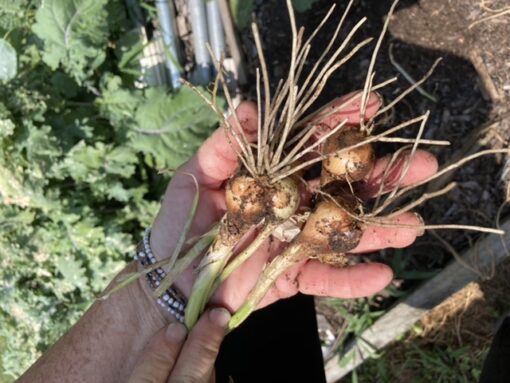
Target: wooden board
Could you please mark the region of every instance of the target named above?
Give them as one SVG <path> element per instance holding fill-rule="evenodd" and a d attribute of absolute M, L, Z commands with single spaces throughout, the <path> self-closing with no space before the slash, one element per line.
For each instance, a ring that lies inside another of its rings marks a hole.
<path fill-rule="evenodd" d="M 326 374 L 328 383 L 336 382 L 370 357 L 374 352 L 382 349 L 397 337 L 406 331 L 426 313 L 471 282 L 478 280 L 481 276 L 455 260 L 434 277 L 426 282 L 405 298 L 400 301 L 389 311 L 378 320 L 357 339 L 347 346 L 346 351 L 343 355 L 332 358 L 325 366 Z M 510 249 L 510 219 L 501 228 L 507 233 L 505 236 L 489 235 L 479 240 L 475 246 L 462 255 L 462 259 L 470 265 L 476 259 L 476 265 L 482 270 L 493 270 L 496 265 L 507 258 L 507 251 L 505 247 Z"/>

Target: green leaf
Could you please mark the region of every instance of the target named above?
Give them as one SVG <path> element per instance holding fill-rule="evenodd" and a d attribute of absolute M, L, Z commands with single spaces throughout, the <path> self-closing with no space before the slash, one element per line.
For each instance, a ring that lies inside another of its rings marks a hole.
<path fill-rule="evenodd" d="M 8 109 L 6 108 L 4 104 L 0 102 L 0 140 L 3 138 L 11 136 L 14 132 L 15 126 L 13 121 L 12 120 L 12 116 Z"/>
<path fill-rule="evenodd" d="M 64 97 L 68 98 L 72 98 L 76 97 L 80 89 L 77 83 L 68 75 L 58 70 L 51 78 L 51 83 Z"/>
<path fill-rule="evenodd" d="M 7 205 L 16 205 L 22 207 L 26 207 L 30 205 L 32 201 L 30 193 L 23 187 L 22 183 L 11 170 L 5 167 L 0 164 L 0 202 Z"/>
<path fill-rule="evenodd" d="M 106 260 L 102 261 L 97 257 L 95 257 L 90 260 L 90 266 L 92 270 L 92 276 L 90 284 L 94 292 L 98 293 L 105 288 L 107 284 L 111 281 L 112 275 L 118 273 L 125 266 L 125 262 L 112 260 L 111 258 L 106 258 Z"/>
<path fill-rule="evenodd" d="M 78 182 L 94 183 L 102 180 L 109 175 L 117 175 L 123 178 L 128 178 L 134 173 L 135 169 L 134 165 L 138 160 L 131 149 L 128 147 L 118 147 L 114 148 L 110 145 L 106 145 L 99 142 L 92 146 L 86 145 L 84 141 L 80 141 L 69 153 L 63 165 L 63 170 Z"/>
<path fill-rule="evenodd" d="M 125 146 L 121 146 L 115 147 L 98 142 L 94 146 L 88 145 L 82 140 L 68 154 L 65 160 L 55 168 L 54 172 L 58 177 L 63 178 L 69 175 L 78 185 L 85 186 L 92 191 L 92 195 L 98 199 L 113 199 L 119 201 L 126 202 L 133 196 L 137 195 L 136 189 L 132 190 L 124 186 L 122 180 L 133 176 L 136 168 L 135 166 L 139 160 L 132 148 Z"/>
<path fill-rule="evenodd" d="M 115 53 L 119 61 L 119 69 L 124 72 L 129 73 L 137 73 L 141 74 L 140 67 L 140 60 L 143 56 L 143 50 L 145 46 L 140 33 L 138 30 L 133 30 L 126 33 L 118 40 Z"/>
<path fill-rule="evenodd" d="M 32 170 L 39 169 L 42 174 L 38 174 L 38 177 L 44 178 L 47 172 L 52 167 L 56 160 L 62 154 L 58 143 L 52 133 L 51 126 L 41 126 L 43 127 L 29 129 L 29 133 L 19 145 L 19 147 L 26 150 L 26 156 L 28 161 L 34 165 L 30 167 Z M 30 173 L 35 174 L 35 171 Z"/>
<path fill-rule="evenodd" d="M 11 119 L 7 118 L 4 118 L 0 117 L 0 138 L 3 137 L 7 137 L 13 134 L 15 127 L 15 126 Z"/>
<path fill-rule="evenodd" d="M 107 193 L 108 198 L 123 202 L 127 202 L 129 200 L 130 194 L 128 190 L 124 188 L 122 184 L 119 182 L 115 182 L 108 186 Z"/>
<path fill-rule="evenodd" d="M 57 268 L 62 275 L 64 279 L 64 283 L 58 287 L 61 288 L 60 292 L 65 293 L 70 292 L 77 288 L 84 291 L 87 287 L 87 279 L 85 275 L 85 269 L 83 268 L 81 263 L 69 257 L 60 257 L 56 264 Z"/>
<path fill-rule="evenodd" d="M 172 94 L 163 89 L 149 90 L 136 88 L 138 60 L 143 43 L 127 22 L 125 0 L 0 0 L 0 36 L 16 50 L 18 71 L 16 77 L 0 86 L 0 383 L 4 370 L 13 382 L 24 371 L 79 318 L 117 271 L 124 265 L 143 229 L 151 225 L 158 210 L 167 177 L 159 174 L 150 166 L 175 166 L 188 158 L 216 124 L 216 117 L 200 99 L 188 89 Z M 145 134 L 147 129 L 164 129 L 158 135 Z M 0 53 L 0 64 L 7 57 Z"/>
<path fill-rule="evenodd" d="M 4 33 L 11 31 L 16 28 L 20 27 L 30 21 L 30 19 L 27 14 L 27 11 L 31 4 L 29 4 L 31 0 L 0 0 L 0 31 Z"/>
<path fill-rule="evenodd" d="M 102 64 L 106 56 L 106 48 L 108 40 L 108 24 L 106 6 L 108 0 L 45 0 L 36 13 L 36 22 L 31 29 L 44 43 L 44 52 L 43 59 L 54 71 L 60 64 L 73 77 L 80 83 L 90 76 L 94 70 Z"/>
<path fill-rule="evenodd" d="M 15 77 L 17 72 L 17 56 L 15 50 L 9 42 L 3 39 L 0 39 L 0 80 L 4 81 L 8 81 Z"/>
<path fill-rule="evenodd" d="M 184 87 L 175 94 L 170 95 L 163 89 L 151 89 L 147 91 L 145 102 L 138 109 L 136 115 L 136 126 L 132 128 L 131 147 L 151 157 L 154 161 L 154 166 L 158 168 L 166 168 L 175 169 L 191 157 L 201 143 L 209 134 L 218 121 L 216 115 L 206 103 L 191 89 Z"/>
<path fill-rule="evenodd" d="M 250 24 L 251 20 L 251 16 L 255 9 L 255 0 L 231 0 L 230 3 L 231 14 L 238 29 L 241 30 L 245 28 Z"/>
<path fill-rule="evenodd" d="M 304 12 L 309 10 L 312 8 L 313 4 L 317 2 L 319 0 L 292 0 L 294 8 L 297 12 Z"/>
<path fill-rule="evenodd" d="M 109 119 L 114 126 L 122 126 L 133 122 L 135 114 L 134 112 L 143 100 L 142 94 L 131 91 L 122 87 L 122 81 L 120 77 L 116 76 L 108 76 L 102 79 L 102 83 L 101 90 L 102 96 L 96 101 L 99 106 L 100 111 L 102 115 Z"/>

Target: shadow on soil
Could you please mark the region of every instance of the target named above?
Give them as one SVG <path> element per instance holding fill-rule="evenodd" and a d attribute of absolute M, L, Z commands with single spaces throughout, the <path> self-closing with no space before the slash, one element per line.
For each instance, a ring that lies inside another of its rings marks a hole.
<path fill-rule="evenodd" d="M 390 24 L 389 31 L 380 51 L 376 66 L 376 83 L 398 75 L 398 82 L 380 91 L 386 100 L 391 100 L 410 85 L 396 67 L 400 66 L 416 80 L 423 76 L 438 57 L 444 58 L 423 88 L 437 100 L 433 100 L 415 91 L 396 107 L 394 115 L 399 117 L 391 123 L 407 120 L 430 110 L 431 115 L 425 135 L 426 138 L 448 140 L 453 144 L 448 148 L 430 148 L 442 164 L 447 162 L 455 152 L 466 148 L 468 153 L 485 148 L 468 142 L 473 134 L 494 118 L 494 107 L 474 66 L 468 59 L 466 46 L 461 47 L 462 36 L 457 32 L 466 29 L 465 20 L 456 15 L 427 19 L 420 18 L 420 12 L 412 11 L 420 8 L 426 1 L 408 0 L 400 3 Z M 459 185 L 457 189 L 419 209 L 420 213 L 428 223 L 449 223 L 494 226 L 494 218 L 503 198 L 503 186 L 498 182 L 502 159 L 495 157 L 485 157 L 457 170 L 454 179 Z M 283 0 L 259 3 L 255 17 L 260 29 L 273 87 L 287 72 L 291 50 L 290 27 Z M 315 106 L 319 106 L 338 96 L 362 88 L 369 63 L 372 49 L 364 49 L 331 78 Z M 378 36 L 392 1 L 361 1 L 356 2 L 345 22 L 343 37 L 362 17 L 368 16 L 368 22 L 359 32 L 355 41 Z M 405 251 L 405 256 L 410 258 L 406 263 L 406 269 L 414 271 L 439 270 L 451 260 L 451 255 L 439 246 L 432 236 L 424 236 L 411 248 Z M 485 312 L 483 319 L 492 322 L 483 328 L 483 335 L 468 338 L 467 342 L 478 340 L 486 346 L 490 338 L 488 328 L 495 329 L 494 318 L 509 307 L 500 294 L 494 294 L 495 283 L 488 281 L 480 284 L 481 294 L 488 296 L 489 300 L 482 299 L 463 313 L 478 312 L 481 304 L 496 307 L 492 314 Z M 307 65 L 309 71 L 328 43 L 347 1 L 335 1 L 337 8 L 336 12 L 317 37 L 312 47 Z M 297 22 L 309 33 L 321 22 L 333 1 L 319 0 L 309 12 L 298 15 Z M 439 234 L 460 252 L 473 244 L 479 235 L 457 231 L 440 231 Z M 250 31 L 245 31 L 242 36 L 247 55 L 251 84 L 255 83 L 254 68 L 258 65 L 254 43 Z M 390 264 L 394 256 L 393 250 L 366 256 L 367 260 L 381 261 Z M 399 281 L 400 289 L 408 291 L 417 286 L 419 281 L 409 279 Z M 456 318 L 442 322 L 445 334 L 451 334 L 450 328 L 458 322 Z M 377 309 L 387 308 L 396 301 L 389 297 L 382 301 Z M 380 144 L 380 155 L 396 149 L 386 144 Z M 255 87 L 251 86 L 245 93 L 255 99 Z M 441 2 L 430 0 L 428 6 L 442 7 Z M 459 338 L 451 344 L 461 347 L 463 340 Z M 508 265 L 498 273 L 508 275 Z M 394 58 L 390 61 L 390 48 Z M 467 326 L 466 331 L 476 331 Z M 412 136 L 416 130 L 406 133 Z"/>

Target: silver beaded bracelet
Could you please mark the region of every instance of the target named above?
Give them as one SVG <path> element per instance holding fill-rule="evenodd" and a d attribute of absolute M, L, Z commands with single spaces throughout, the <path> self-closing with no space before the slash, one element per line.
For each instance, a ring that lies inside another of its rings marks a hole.
<path fill-rule="evenodd" d="M 184 320 L 184 318 L 186 303 L 186 299 L 175 287 L 171 286 L 157 299 L 157 303 L 165 310 L 175 317 L 181 324 Z M 150 247 L 150 230 L 149 228 L 144 232 L 143 240 L 139 245 L 136 250 L 134 257 L 144 268 L 153 264 L 157 261 Z M 151 289 L 154 290 L 160 285 L 162 280 L 166 277 L 166 273 L 160 266 L 154 270 L 146 274 L 147 281 Z"/>

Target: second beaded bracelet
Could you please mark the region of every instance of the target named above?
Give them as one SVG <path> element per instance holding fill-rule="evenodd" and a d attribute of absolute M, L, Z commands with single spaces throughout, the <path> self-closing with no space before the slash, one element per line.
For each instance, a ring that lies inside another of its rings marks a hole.
<path fill-rule="evenodd" d="M 175 287 L 171 286 L 161 296 L 157 298 L 157 303 L 165 310 L 175 317 L 181 324 L 184 320 L 184 316 L 186 304 L 186 299 Z M 157 261 L 150 247 L 150 230 L 149 228 L 144 232 L 143 241 L 138 246 L 135 253 L 134 258 L 136 260 L 140 263 L 142 267 L 146 267 L 152 265 Z M 160 266 L 154 270 L 146 274 L 146 280 L 152 290 L 155 290 L 166 276 L 166 273 Z"/>

